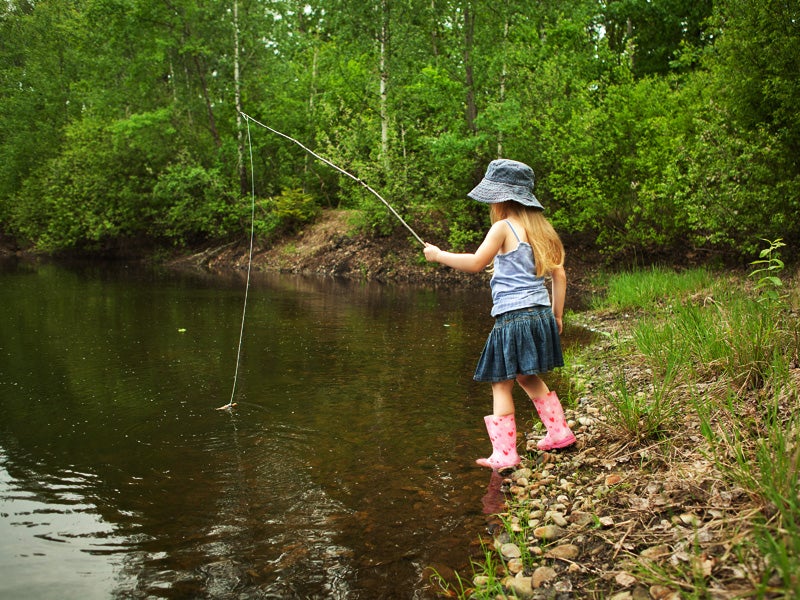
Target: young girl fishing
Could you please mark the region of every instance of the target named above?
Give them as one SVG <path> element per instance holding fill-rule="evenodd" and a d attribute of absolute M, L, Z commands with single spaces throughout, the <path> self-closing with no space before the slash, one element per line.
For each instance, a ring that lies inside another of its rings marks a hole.
<path fill-rule="evenodd" d="M 564 365 L 560 341 L 566 286 L 563 245 L 557 233 L 543 215 L 543 207 L 533 193 L 534 173 L 527 164 L 502 158 L 491 162 L 482 181 L 467 196 L 490 205 L 492 225 L 476 253 L 450 253 L 426 242 L 424 250 L 425 258 L 465 272 L 477 273 L 493 262 L 493 274 L 490 284 L 493 302 L 491 313 L 495 321 L 475 370 L 474 380 L 492 383 L 493 413 L 483 418 L 494 450 L 489 457 L 478 459 L 477 464 L 498 470 L 517 465 L 520 461 L 516 447 L 515 409 L 512 393 L 515 380 L 530 397 L 548 433 L 537 445 L 540 450 L 562 448 L 575 443 L 576 439 L 566 422 L 560 400 L 538 375 Z M 548 274 L 552 279 L 552 303 L 544 282 Z"/>

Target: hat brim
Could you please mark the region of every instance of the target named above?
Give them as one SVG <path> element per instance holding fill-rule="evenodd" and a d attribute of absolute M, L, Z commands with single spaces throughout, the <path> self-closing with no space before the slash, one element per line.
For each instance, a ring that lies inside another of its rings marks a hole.
<path fill-rule="evenodd" d="M 542 205 L 527 186 L 519 186 L 507 183 L 502 183 L 489 180 L 485 178 L 466 195 L 479 202 L 490 204 L 498 203 L 511 200 L 527 206 L 543 209 Z"/>

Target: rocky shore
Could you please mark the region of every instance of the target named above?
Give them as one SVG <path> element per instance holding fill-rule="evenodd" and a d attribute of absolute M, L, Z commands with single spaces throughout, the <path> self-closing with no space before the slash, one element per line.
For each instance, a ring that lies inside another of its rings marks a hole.
<path fill-rule="evenodd" d="M 748 552 L 742 542 L 751 538 L 753 516 L 761 509 L 744 490 L 725 483 L 725 477 L 717 471 L 695 415 L 678 415 L 680 431 L 656 441 L 642 441 L 617 427 L 604 398 L 614 363 L 627 371 L 629 382 L 638 382 L 640 395 L 648 393 L 649 373 L 634 364 L 618 350 L 628 328 L 625 316 L 584 313 L 585 324 L 599 333 L 597 341 L 581 354 L 580 363 L 568 367 L 573 386 L 584 390 L 575 406 L 564 411 L 579 440 L 571 449 L 542 453 L 535 448 L 544 431 L 526 434 L 526 454 L 517 469 L 497 476 L 505 504 L 483 542 L 495 556 L 494 571 L 473 576 L 474 597 L 492 597 L 478 593 L 500 582 L 506 596 L 542 600 L 581 598 L 608 598 L 614 600 L 678 600 L 682 598 L 726 599 L 753 596 L 765 568 L 756 552 Z"/>

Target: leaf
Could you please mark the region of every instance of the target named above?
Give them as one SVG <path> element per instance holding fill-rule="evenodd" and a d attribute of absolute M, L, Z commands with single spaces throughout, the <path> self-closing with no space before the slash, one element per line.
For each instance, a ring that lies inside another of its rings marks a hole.
<path fill-rule="evenodd" d="M 766 280 L 776 287 L 780 287 L 784 284 L 783 283 L 781 279 L 775 276 L 769 276 L 764 278 Z"/>

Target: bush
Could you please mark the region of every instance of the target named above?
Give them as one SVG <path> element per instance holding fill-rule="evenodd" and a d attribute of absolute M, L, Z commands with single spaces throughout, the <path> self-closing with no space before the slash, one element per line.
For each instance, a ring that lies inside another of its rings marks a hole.
<path fill-rule="evenodd" d="M 165 237 L 178 244 L 193 243 L 209 238 L 221 238 L 235 230 L 247 212 L 244 201 L 240 207 L 236 207 L 236 198 L 217 169 L 207 169 L 200 165 L 192 163 L 185 155 L 180 162 L 169 167 L 159 178 L 153 189 L 153 198 L 158 209 L 151 232 L 156 237 Z"/>
<path fill-rule="evenodd" d="M 286 189 L 276 196 L 259 200 L 256 205 L 256 216 L 254 224 L 256 233 L 263 237 L 273 237 L 281 234 L 295 232 L 305 224 L 312 222 L 320 215 L 321 208 L 314 198 L 298 189 Z"/>

